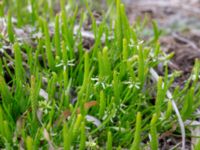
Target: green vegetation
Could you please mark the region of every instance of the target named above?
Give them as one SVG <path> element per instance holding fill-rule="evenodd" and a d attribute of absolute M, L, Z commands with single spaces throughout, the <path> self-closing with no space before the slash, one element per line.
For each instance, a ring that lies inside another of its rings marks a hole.
<path fill-rule="evenodd" d="M 74 149 L 121 149 L 125 148 L 135 150 L 150 146 L 152 150 L 159 148 L 159 136 L 177 126 L 174 131 L 175 135 L 182 137 L 182 148 L 185 143 L 185 138 L 190 137 L 189 127 L 183 121 L 194 120 L 199 116 L 194 113 L 200 104 L 200 90 L 199 77 L 200 61 L 196 61 L 190 77 L 183 87 L 171 88 L 177 76 L 177 72 L 170 73 L 168 69 L 168 62 L 173 54 L 166 55 L 160 48 L 158 39 L 161 33 L 157 26 L 156 22 L 152 22 L 154 34 L 150 39 L 143 41 L 143 23 L 138 21 L 133 25 L 129 24 L 125 11 L 124 5 L 118 0 L 116 2 L 108 1 L 108 11 L 103 15 L 100 24 L 93 14 L 91 3 L 84 1 L 79 5 L 72 1 L 67 3 L 63 0 L 59 1 L 31 0 L 18 1 L 8 0 L 1 0 L 0 5 L 0 15 L 6 19 L 7 34 L 0 33 L 0 132 L 0 149 L 15 149 L 22 147 L 29 150 L 36 149 L 56 149 L 63 148 L 67 150 Z M 83 32 L 83 26 L 90 28 L 88 32 L 92 44 L 85 47 L 85 38 Z M 161 62 L 164 67 L 163 75 L 157 78 L 156 69 Z M 19 28 L 23 30 L 24 34 L 19 34 Z M 91 24 L 87 25 L 90 20 Z M 28 34 L 28 38 L 24 35 Z"/>

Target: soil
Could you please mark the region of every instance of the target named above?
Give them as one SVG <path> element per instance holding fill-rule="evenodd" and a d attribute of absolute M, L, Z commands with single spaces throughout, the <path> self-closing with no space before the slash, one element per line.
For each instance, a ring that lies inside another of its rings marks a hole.
<path fill-rule="evenodd" d="M 151 20 L 155 20 L 158 22 L 159 28 L 165 33 L 161 36 L 160 41 L 163 51 L 167 53 L 174 51 L 175 55 L 171 61 L 177 66 L 179 70 L 183 71 L 183 75 L 191 71 L 194 64 L 195 58 L 200 59 L 200 25 L 199 21 L 200 17 L 200 1 L 196 0 L 171 0 L 167 1 L 161 0 L 123 0 L 127 7 L 127 12 L 130 22 L 130 23 L 134 23 L 138 17 L 143 18 L 146 16 Z"/>

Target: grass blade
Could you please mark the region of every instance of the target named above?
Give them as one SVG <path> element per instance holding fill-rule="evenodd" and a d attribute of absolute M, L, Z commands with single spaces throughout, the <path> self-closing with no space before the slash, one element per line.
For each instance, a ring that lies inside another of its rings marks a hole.
<path fill-rule="evenodd" d="M 23 82 L 24 76 L 23 78 L 24 72 L 22 61 L 21 51 L 19 46 L 18 43 L 15 43 L 13 47 L 15 54 L 15 69 L 16 81 L 19 82 Z"/>
<path fill-rule="evenodd" d="M 134 140 L 131 147 L 131 150 L 140 150 L 141 136 L 141 130 L 142 116 L 140 112 L 138 112 L 137 115 L 136 120 L 136 124 L 135 131 Z"/>
<path fill-rule="evenodd" d="M 14 35 L 14 31 L 12 22 L 12 18 L 11 11 L 8 11 L 7 25 L 7 30 L 9 39 L 11 43 L 14 43 L 15 39 Z"/>
<path fill-rule="evenodd" d="M 54 70 L 55 68 L 55 62 L 52 51 L 51 47 L 51 43 L 50 38 L 48 25 L 46 21 L 45 20 L 43 21 L 44 29 L 45 39 L 46 53 L 48 64 L 51 70 Z"/>
<path fill-rule="evenodd" d="M 64 147 L 65 150 L 70 150 L 71 145 L 71 141 L 70 132 L 68 128 L 66 123 L 64 123 L 63 126 L 63 133 Z"/>
<path fill-rule="evenodd" d="M 151 121 L 150 126 L 151 142 L 150 140 L 151 150 L 157 150 L 158 148 L 158 139 L 156 125 L 157 120 L 157 116 L 158 115 L 154 114 Z"/>
<path fill-rule="evenodd" d="M 85 150 L 86 144 L 86 135 L 85 128 L 85 124 L 83 121 L 81 124 L 81 131 L 80 144 L 79 150 Z"/>
<path fill-rule="evenodd" d="M 112 133 L 109 131 L 108 130 L 107 139 L 106 150 L 112 150 L 113 149 L 112 144 Z"/>
<path fill-rule="evenodd" d="M 60 37 L 60 26 L 59 21 L 60 17 L 61 16 L 57 15 L 55 21 L 55 33 L 54 37 L 56 50 L 56 56 L 59 56 L 61 59 L 62 55 L 61 50 L 60 44 L 61 46 Z"/>

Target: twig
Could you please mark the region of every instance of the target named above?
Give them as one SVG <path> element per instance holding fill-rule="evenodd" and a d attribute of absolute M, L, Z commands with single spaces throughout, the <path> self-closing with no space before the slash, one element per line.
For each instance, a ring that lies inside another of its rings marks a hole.
<path fill-rule="evenodd" d="M 198 51 L 200 51 L 200 50 L 197 45 L 193 42 L 185 38 L 180 36 L 176 33 L 173 33 L 172 35 L 175 39 L 188 45 L 189 46 L 190 46 L 194 49 Z"/>

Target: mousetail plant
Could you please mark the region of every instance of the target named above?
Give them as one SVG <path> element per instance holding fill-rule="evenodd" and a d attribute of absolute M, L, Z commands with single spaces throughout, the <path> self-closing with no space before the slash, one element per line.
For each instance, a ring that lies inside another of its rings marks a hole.
<path fill-rule="evenodd" d="M 106 150 L 112 150 L 113 149 L 112 142 L 112 134 L 109 130 L 107 134 L 107 139 Z"/>
<path fill-rule="evenodd" d="M 46 20 L 43 20 L 43 26 L 44 30 L 45 40 L 46 53 L 48 64 L 51 70 L 54 70 L 55 68 L 55 62 L 51 46 L 51 44 L 49 32 L 49 28 L 47 23 Z"/>
<path fill-rule="evenodd" d="M 7 24 L 7 30 L 9 39 L 11 43 L 14 43 L 15 39 L 14 32 L 14 30 L 12 22 L 12 16 L 11 11 L 8 11 Z"/>
<path fill-rule="evenodd" d="M 156 123 L 158 118 L 156 112 L 155 115 L 154 113 L 150 123 L 150 138 L 151 136 L 150 145 L 152 150 L 157 150 L 158 148 L 158 141 L 157 130 Z"/>
<path fill-rule="evenodd" d="M 134 134 L 135 132 L 134 136 L 134 140 L 130 149 L 133 150 L 140 150 L 141 137 L 141 133 L 142 129 L 141 130 L 142 126 L 141 128 L 142 124 L 142 117 L 140 112 L 138 112 L 136 118 L 136 125 L 135 130 Z"/>

